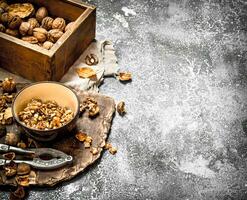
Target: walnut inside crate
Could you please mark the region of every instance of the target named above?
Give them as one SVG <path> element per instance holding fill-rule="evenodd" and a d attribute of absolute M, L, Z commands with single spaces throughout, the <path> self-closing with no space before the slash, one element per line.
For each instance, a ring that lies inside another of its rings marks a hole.
<path fill-rule="evenodd" d="M 0 31 L 9 35 L 19 38 L 28 43 L 42 47 L 45 49 L 49 50 L 66 31 L 71 29 L 74 22 L 67 21 L 60 16 L 50 16 L 50 14 L 46 7 L 38 7 L 36 10 L 34 5 L 30 3 L 12 3 L 8 5 L 6 1 L 3 0 L 4 3 L 0 5 Z"/>

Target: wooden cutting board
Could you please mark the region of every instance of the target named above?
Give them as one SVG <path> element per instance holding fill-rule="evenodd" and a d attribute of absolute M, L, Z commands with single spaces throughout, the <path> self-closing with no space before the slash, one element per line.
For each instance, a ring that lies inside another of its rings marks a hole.
<path fill-rule="evenodd" d="M 38 146 L 43 147 L 48 147 L 56 149 L 62 151 L 67 154 L 73 156 L 73 162 L 70 166 L 65 166 L 59 169 L 47 171 L 33 170 L 36 175 L 30 179 L 30 185 L 43 186 L 53 186 L 61 182 L 66 181 L 71 179 L 83 171 L 92 164 L 98 159 L 99 159 L 102 153 L 104 145 L 108 136 L 111 126 L 112 121 L 115 111 L 115 104 L 114 100 L 110 97 L 105 96 L 97 93 L 79 92 L 76 91 L 81 102 L 87 97 L 92 97 L 97 101 L 100 108 L 100 114 L 96 118 L 92 119 L 88 118 L 88 113 L 86 112 L 80 117 L 77 123 L 77 126 L 73 133 L 68 133 L 67 137 L 55 139 L 55 141 L 49 144 L 38 143 Z M 84 144 L 76 139 L 74 135 L 79 129 L 87 134 L 93 138 L 92 147 L 98 148 L 98 152 L 95 156 L 90 152 L 90 148 L 84 148 Z M 0 185 L 10 185 L 14 186 L 18 184 L 16 184 L 15 178 L 6 179 L 3 170 L 0 170 Z M 4 141 L 1 137 L 0 141 Z"/>

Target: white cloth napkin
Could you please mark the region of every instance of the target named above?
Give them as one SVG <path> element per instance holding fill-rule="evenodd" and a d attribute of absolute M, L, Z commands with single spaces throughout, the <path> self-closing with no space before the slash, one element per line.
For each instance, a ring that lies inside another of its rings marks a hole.
<path fill-rule="evenodd" d="M 90 45 L 84 52 L 71 67 L 61 80 L 61 82 L 69 86 L 71 86 L 77 90 L 86 91 L 98 92 L 99 90 L 99 86 L 102 82 L 104 78 L 105 77 L 109 76 L 113 76 L 117 73 L 118 69 L 117 56 L 116 58 L 115 51 L 113 45 L 110 41 L 104 40 L 106 41 L 98 41 L 94 40 Z M 96 73 L 97 77 L 97 81 L 90 80 L 89 78 L 80 78 L 77 73 L 75 69 L 85 67 L 92 68 Z M 92 66 L 88 66 L 85 62 L 85 57 L 90 54 L 93 54 L 97 56 L 99 61 L 97 65 Z"/>

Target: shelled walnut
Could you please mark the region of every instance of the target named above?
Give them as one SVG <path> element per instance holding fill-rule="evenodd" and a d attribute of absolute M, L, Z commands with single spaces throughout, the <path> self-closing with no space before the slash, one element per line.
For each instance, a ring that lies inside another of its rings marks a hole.
<path fill-rule="evenodd" d="M 10 78 L 5 78 L 2 83 L 2 87 L 3 91 L 7 93 L 11 93 L 15 91 L 16 89 L 16 84 L 14 80 L 12 79 L 14 78 L 8 77 Z"/>
<path fill-rule="evenodd" d="M 73 111 L 66 107 L 62 107 L 58 105 L 55 101 L 42 101 L 38 99 L 32 99 L 26 106 L 23 111 L 19 112 L 18 115 L 20 121 L 27 126 L 35 129 L 44 130 L 55 129 L 60 127 L 66 124 L 71 121 L 74 115 Z"/>

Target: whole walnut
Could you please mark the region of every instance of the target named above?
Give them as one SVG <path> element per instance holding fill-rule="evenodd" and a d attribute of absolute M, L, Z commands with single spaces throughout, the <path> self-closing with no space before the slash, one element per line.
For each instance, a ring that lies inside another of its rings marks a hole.
<path fill-rule="evenodd" d="M 63 18 L 59 18 L 59 17 L 55 19 L 52 24 L 52 29 L 59 29 L 60 31 L 64 31 L 65 27 L 66 27 L 66 23 L 64 19 Z"/>
<path fill-rule="evenodd" d="M 49 41 L 53 42 L 54 44 L 63 34 L 63 32 L 61 30 L 57 29 L 53 29 L 48 32 L 48 37 Z"/>
<path fill-rule="evenodd" d="M 48 41 L 47 41 L 43 43 L 43 48 L 47 49 L 47 50 L 51 49 L 54 44 L 52 42 Z"/>
<path fill-rule="evenodd" d="M 21 38 L 23 39 L 21 40 L 28 42 L 32 44 L 37 44 L 38 43 L 38 39 L 36 37 L 32 36 L 26 36 Z"/>
<path fill-rule="evenodd" d="M 28 35 L 33 35 L 33 30 L 34 28 L 38 28 L 39 27 L 39 23 L 38 23 L 37 19 L 33 18 L 29 18 L 28 21 L 30 23 L 30 27 L 28 31 Z"/>
<path fill-rule="evenodd" d="M 19 37 L 19 33 L 17 29 L 13 30 L 11 29 L 6 29 L 5 33 L 12 36 L 17 37 Z"/>
<path fill-rule="evenodd" d="M 39 20 L 37 21 L 41 23 L 44 18 L 48 16 L 48 12 L 46 8 L 45 7 L 41 7 L 37 10 L 36 15 L 36 19 Z"/>
<path fill-rule="evenodd" d="M 11 29 L 18 29 L 22 22 L 22 19 L 18 16 L 13 16 L 8 22 L 8 27 Z"/>
<path fill-rule="evenodd" d="M 1 21 L 3 24 L 7 24 L 12 18 L 12 16 L 7 13 L 8 12 L 6 12 L 2 14 L 1 17 Z"/>
<path fill-rule="evenodd" d="M 32 25 L 28 22 L 22 22 L 19 28 L 19 31 L 22 36 L 28 35 L 27 34 L 28 32 L 31 26 Z"/>
<path fill-rule="evenodd" d="M 0 2 L 0 8 L 1 8 L 6 11 L 7 11 L 8 5 L 7 3 L 3 1 L 4 2 Z"/>
<path fill-rule="evenodd" d="M 65 28 L 65 32 L 68 30 L 73 28 L 74 22 L 70 22 L 70 24 L 69 22 Z"/>
<path fill-rule="evenodd" d="M 44 28 L 49 31 L 51 28 L 52 30 L 52 25 L 54 20 L 52 19 L 54 18 L 49 17 L 45 17 L 42 21 L 41 27 Z"/>
<path fill-rule="evenodd" d="M 6 29 L 4 25 L 2 24 L 0 24 L 0 32 L 5 32 Z"/>
<path fill-rule="evenodd" d="M 0 17 L 1 15 L 2 14 L 5 12 L 3 8 L 0 8 Z"/>
<path fill-rule="evenodd" d="M 41 43 L 46 41 L 48 33 L 44 28 L 34 28 L 33 31 L 33 36 L 36 37 L 39 42 L 41 42 Z"/>

